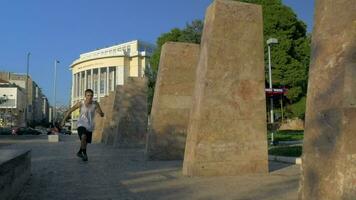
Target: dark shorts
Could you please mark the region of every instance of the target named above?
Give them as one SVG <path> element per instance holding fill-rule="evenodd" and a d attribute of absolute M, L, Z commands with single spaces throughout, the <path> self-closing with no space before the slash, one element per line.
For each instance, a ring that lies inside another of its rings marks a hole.
<path fill-rule="evenodd" d="M 86 131 L 88 130 L 84 127 L 81 126 L 77 128 L 79 137 L 81 141 L 81 139 L 83 134 L 84 134 L 86 135 L 86 139 L 87 143 L 91 143 L 92 139 L 92 132 Z"/>

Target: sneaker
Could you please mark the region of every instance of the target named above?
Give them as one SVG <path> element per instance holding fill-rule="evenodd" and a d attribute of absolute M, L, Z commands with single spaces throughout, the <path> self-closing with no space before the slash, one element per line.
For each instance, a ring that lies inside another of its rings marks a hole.
<path fill-rule="evenodd" d="M 81 152 L 77 152 L 77 154 L 76 155 L 81 158 L 83 158 L 83 153 Z"/>
<path fill-rule="evenodd" d="M 81 154 L 83 155 L 82 160 L 84 161 L 88 161 L 88 157 L 87 154 Z"/>

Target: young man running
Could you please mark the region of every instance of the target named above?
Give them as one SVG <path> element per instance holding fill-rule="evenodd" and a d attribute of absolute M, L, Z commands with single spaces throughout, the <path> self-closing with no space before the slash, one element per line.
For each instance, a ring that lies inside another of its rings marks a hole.
<path fill-rule="evenodd" d="M 104 114 L 101 109 L 99 104 L 95 101 L 93 101 L 93 92 L 91 89 L 87 89 L 86 91 L 85 89 L 85 100 L 80 102 L 78 102 L 71 108 L 66 112 L 62 121 L 61 126 L 63 126 L 66 120 L 71 113 L 77 109 L 80 108 L 80 114 L 79 118 L 77 122 L 77 127 L 79 137 L 81 141 L 81 144 L 79 152 L 78 151 L 77 156 L 82 158 L 83 161 L 88 161 L 88 157 L 86 151 L 87 147 L 87 143 L 91 143 L 92 137 L 92 132 L 94 128 L 94 122 L 95 112 L 99 113 L 100 117 L 104 117 Z"/>

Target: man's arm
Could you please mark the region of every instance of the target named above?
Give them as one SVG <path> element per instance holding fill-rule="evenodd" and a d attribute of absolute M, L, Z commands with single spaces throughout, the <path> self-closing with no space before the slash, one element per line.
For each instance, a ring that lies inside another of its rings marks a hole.
<path fill-rule="evenodd" d="M 96 102 L 96 112 L 102 117 L 104 117 L 104 114 L 98 102 Z"/>
<path fill-rule="evenodd" d="M 77 109 L 80 108 L 81 104 L 81 102 L 77 102 L 74 106 L 69 109 L 65 114 L 60 125 L 62 126 L 60 127 L 63 127 L 65 122 L 71 113 Z"/>

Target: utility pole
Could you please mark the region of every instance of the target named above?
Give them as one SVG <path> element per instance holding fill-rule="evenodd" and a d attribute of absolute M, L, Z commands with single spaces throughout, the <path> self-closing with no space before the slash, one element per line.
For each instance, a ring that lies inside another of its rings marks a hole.
<path fill-rule="evenodd" d="M 29 51 L 27 54 L 27 60 L 26 75 L 25 92 L 26 96 L 25 101 L 25 125 L 27 128 L 28 112 L 28 93 L 29 95 L 28 88 L 29 90 L 28 85 L 29 69 L 30 56 L 31 54 Z"/>
<path fill-rule="evenodd" d="M 55 125 L 56 119 L 56 84 L 57 68 L 57 63 L 61 63 L 57 60 L 55 60 L 54 63 L 54 86 L 53 91 L 54 89 L 53 104 L 53 125 Z"/>

